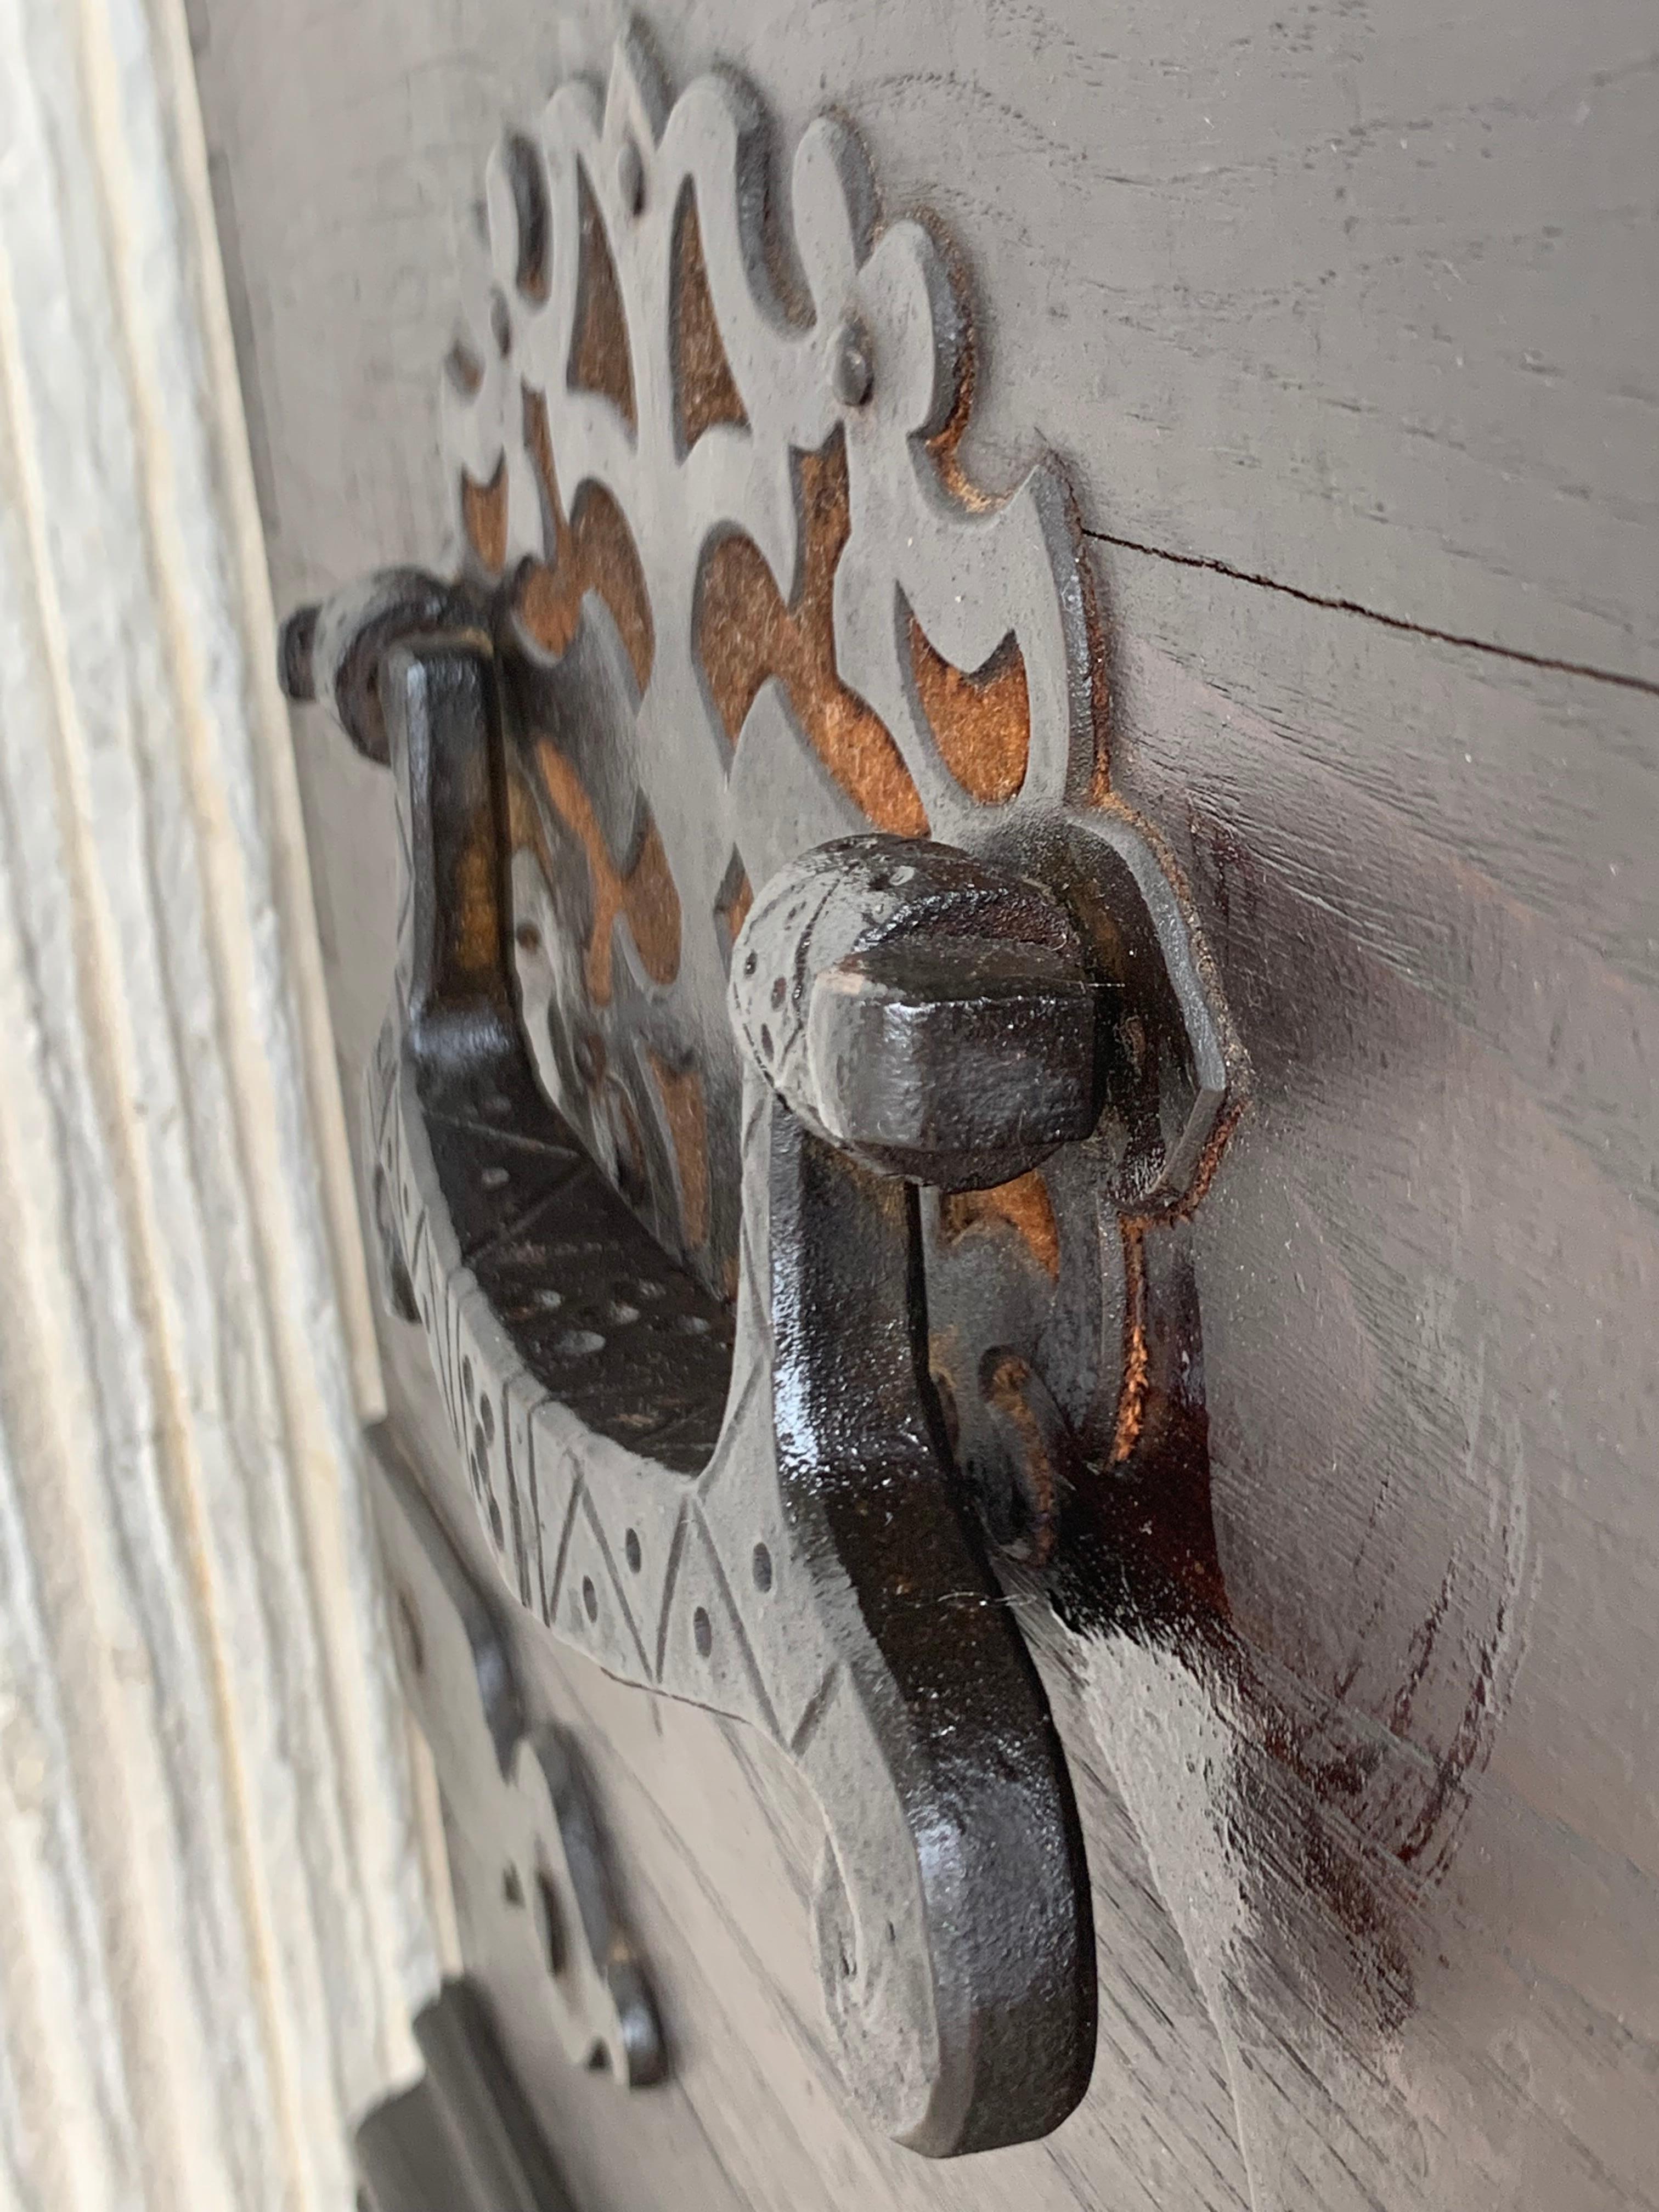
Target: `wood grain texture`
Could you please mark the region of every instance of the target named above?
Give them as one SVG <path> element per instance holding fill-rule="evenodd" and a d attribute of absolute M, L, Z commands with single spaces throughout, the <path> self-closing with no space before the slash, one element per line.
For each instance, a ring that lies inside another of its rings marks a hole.
<path fill-rule="evenodd" d="M 550 1711 L 581 1719 L 677 2042 L 677 2087 L 636 2126 L 590 2083 L 550 2084 L 594 2203 L 1032 2204 L 1608 2212 L 1659 2202 L 1659 1863 L 1653 1309 L 1659 1270 L 1659 702 L 1652 624 L 1655 71 L 1650 11 L 1611 0 L 1573 10 L 1390 9 L 887 8 L 837 0 L 754 21 L 727 4 L 653 11 L 676 76 L 727 58 L 755 74 L 788 137 L 827 98 L 865 128 L 891 200 L 936 205 L 968 250 L 986 326 L 971 466 L 998 482 L 1045 435 L 1065 451 L 1095 543 L 1111 663 L 1115 779 L 1170 840 L 1189 875 L 1257 1071 L 1257 1099 L 1191 1235 L 1210 1446 L 1200 1508 L 1227 1606 L 1218 1623 L 1080 1642 L 1032 1614 L 1085 1803 L 1102 1948 L 1103 2049 L 1090 2099 L 1049 2143 L 942 2173 L 866 2140 L 842 2116 L 823 2056 L 801 1898 L 815 1837 L 752 1746 L 523 1646 Z M 278 590 L 290 595 L 438 544 L 435 379 L 456 298 L 455 246 L 489 141 L 566 65 L 602 63 L 613 19 L 493 0 L 382 0 L 343 19 L 210 0 L 203 82 L 235 195 L 254 384 L 270 430 Z M 319 725 L 300 740 L 347 1082 L 373 1041 L 391 964 L 390 808 L 371 775 Z M 390 1391 L 410 1433 L 437 1435 L 420 1346 L 387 1340 Z"/>
<path fill-rule="evenodd" d="M 272 621 L 182 13 L 115 0 L 76 9 L 6 0 L 0 15 L 0 2197 L 21 2212 L 293 2212 L 350 2203 L 349 2120 L 416 2064 L 407 2017 L 434 1979 L 402 1773 L 401 1719 L 386 1659 L 358 1468 L 359 1402 L 379 1388 L 289 750 L 270 659 Z"/>
<path fill-rule="evenodd" d="M 787 137 L 832 96 L 866 134 L 891 205 L 933 204 L 960 240 L 992 313 L 969 465 L 987 481 L 1011 481 L 1036 432 L 1066 453 L 1096 527 L 1414 625 L 1659 683 L 1650 562 L 1659 473 L 1652 309 L 1659 270 L 1650 151 L 1658 52 L 1644 0 L 1589 0 L 1570 12 L 1485 0 L 1450 21 L 1433 0 L 1372 10 L 1308 0 L 1182 11 L 1133 0 L 1103 15 L 1062 0 L 896 9 L 873 0 L 792 5 L 751 28 L 715 0 L 676 0 L 650 15 L 677 77 L 735 52 L 762 82 Z M 374 0 L 346 20 L 207 0 L 206 78 L 259 277 L 252 307 L 274 441 L 324 487 L 356 486 L 363 563 L 392 529 L 422 544 L 441 508 L 429 467 L 398 492 L 402 418 L 363 395 L 401 389 L 422 410 L 436 404 L 417 368 L 448 345 L 459 233 L 501 120 L 529 116 L 562 67 L 603 68 L 617 16 L 602 7 L 554 11 L 522 0 Z M 350 363 L 343 387 L 322 364 Z"/>

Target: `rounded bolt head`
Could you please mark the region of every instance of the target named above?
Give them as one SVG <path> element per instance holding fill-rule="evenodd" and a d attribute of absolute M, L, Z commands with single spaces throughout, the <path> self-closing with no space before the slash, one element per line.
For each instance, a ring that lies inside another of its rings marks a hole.
<path fill-rule="evenodd" d="M 839 325 L 831 335 L 826 349 L 826 367 L 830 388 L 838 404 L 849 408 L 860 407 L 869 399 L 873 384 L 873 367 L 867 335 L 859 323 L 848 319 Z"/>
<path fill-rule="evenodd" d="M 617 156 L 617 185 L 622 205 L 630 216 L 638 216 L 643 209 L 645 196 L 645 177 L 642 160 L 637 142 L 630 136 L 624 139 Z"/>

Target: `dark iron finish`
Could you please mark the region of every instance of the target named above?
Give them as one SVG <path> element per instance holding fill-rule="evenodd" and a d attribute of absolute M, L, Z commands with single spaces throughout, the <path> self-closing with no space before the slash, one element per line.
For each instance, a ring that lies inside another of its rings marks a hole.
<path fill-rule="evenodd" d="M 492 169 L 488 344 L 453 357 L 447 403 L 467 551 L 457 584 L 392 569 L 286 625 L 279 660 L 291 696 L 329 698 L 361 751 L 393 769 L 404 881 L 396 999 L 368 1086 L 374 1203 L 391 1310 L 421 1326 L 488 1544 L 514 1598 L 611 1673 L 758 1726 L 809 1783 L 828 1831 L 813 1899 L 821 1980 L 846 2079 L 867 2117 L 902 2144 L 941 2157 L 1045 2135 L 1083 2095 L 1093 2057 L 1097 2003 L 1090 1893 L 1070 1780 L 1042 1690 L 988 1560 L 980 1518 L 1040 1559 L 1060 1522 L 1055 1472 L 1133 1407 L 1118 1224 L 1190 1209 L 1242 1105 L 1244 1066 L 1178 880 L 1149 833 L 1109 793 L 1093 599 L 1063 477 L 1047 457 L 1000 502 L 975 495 L 953 458 L 971 389 L 966 303 L 925 226 L 880 223 L 862 149 L 828 118 L 806 132 L 795 161 L 794 244 L 832 344 L 772 293 L 747 189 L 759 118 L 730 80 L 705 78 L 673 108 L 638 31 L 621 40 L 606 107 L 571 87 L 548 110 L 544 154 L 514 141 Z M 1021 1223 L 1025 1254 L 988 1266 L 968 1228 L 994 1217 Z M 485 1833 L 522 1815 L 506 1767 L 481 1796 Z"/>
<path fill-rule="evenodd" d="M 811 1134 L 752 1069 L 744 1120 L 744 1255 L 734 1337 L 718 1305 L 665 1261 L 543 1098 L 514 1026 L 506 956 L 495 765 L 500 741 L 493 653 L 478 631 L 401 643 L 379 668 L 409 872 L 398 1008 L 386 1030 L 372 1108 L 388 1279 L 424 1325 L 478 1508 L 509 1588 L 555 1631 L 617 1674 L 754 1722 L 799 1763 L 824 1810 L 829 1833 L 815 1905 L 822 1978 L 848 2079 L 867 2112 L 898 2139 L 939 2156 L 1046 2132 L 1083 2094 L 1093 2052 L 1094 1978 L 1087 1882 L 1067 1775 L 1044 1698 L 952 1474 L 932 1401 L 916 1199 Z"/>
<path fill-rule="evenodd" d="M 1066 1771 L 1040 1684 L 994 1583 L 951 1467 L 928 1383 L 925 1295 L 915 1193 L 827 1146 L 780 1105 L 768 1101 L 775 1416 L 780 1495 L 806 1555 L 820 1561 L 825 1586 L 847 1578 L 872 1648 L 860 1662 L 884 1703 L 897 1692 L 905 1726 L 887 1733 L 891 1788 L 914 1842 L 916 1885 L 906 1867 L 898 1910 L 918 1912 L 928 1935 L 940 2042 L 950 2051 L 955 2100 L 914 2147 L 936 2151 L 981 2149 L 1015 2137 L 1007 2116 L 1025 2115 L 1020 2135 L 1047 2133 L 1085 2093 L 1094 2057 L 1096 1990 L 1087 1871 Z M 887 1870 L 850 1864 L 836 1839 L 862 1824 L 836 1811 L 815 1900 L 821 1982 L 855 2086 L 868 2107 L 892 2110 L 892 2069 L 907 2059 L 869 2009 L 869 1989 L 907 1969 L 899 1927 L 870 1910 L 877 1884 L 894 1893 Z M 875 1778 L 850 1745 L 823 1760 L 814 1784 L 826 1808 L 868 1796 Z M 915 1988 L 908 2001 L 918 2011 L 930 1993 Z"/>
<path fill-rule="evenodd" d="M 1085 1139 L 1097 1119 L 1103 1088 L 1097 1076 L 1098 988 L 1079 935 L 1057 900 L 1041 887 L 930 842 L 871 836 L 821 846 L 775 878 L 760 896 L 733 952 L 732 1014 L 759 1066 L 793 1111 L 819 1135 L 879 1171 L 951 1191 L 1001 1183 L 1031 1169 L 1064 1142 Z"/>
<path fill-rule="evenodd" d="M 464 629 L 483 614 L 480 597 L 460 584 L 446 584 L 418 569 L 404 567 L 379 570 L 350 589 L 335 593 L 323 605 L 301 606 L 280 625 L 277 672 L 286 696 L 299 702 L 325 700 L 362 757 L 382 766 L 390 761 L 389 744 L 379 695 L 380 669 L 385 653 L 403 638 L 441 629 Z"/>
<path fill-rule="evenodd" d="M 734 948 L 733 1016 L 752 1053 L 744 1124 L 746 1249 L 736 1319 L 661 1255 L 544 1098 L 520 1040 L 508 967 L 495 656 L 484 629 L 432 630 L 442 597 L 424 586 L 400 615 L 377 597 L 373 618 L 388 643 L 368 681 L 387 730 L 407 874 L 397 1009 L 385 1033 L 370 1108 L 388 1298 L 425 1328 L 482 1520 L 513 1595 L 613 1672 L 759 1723 L 804 1767 L 830 1829 L 815 1908 L 824 1998 L 860 2101 L 901 2141 L 941 2155 L 1046 2132 L 1083 2094 L 1093 2051 L 1094 1993 L 1086 1875 L 1064 1762 L 1038 1686 L 957 1483 L 932 1382 L 921 1214 L 908 1179 L 952 1188 L 1020 1171 L 1091 1131 L 1102 1099 L 1123 1090 L 1123 1029 L 1139 1005 L 1132 951 L 1115 970 L 1042 886 L 932 844 L 865 837 L 814 853 L 763 893 Z M 1165 1147 L 1155 1097 L 1141 1175 L 1152 1182 L 1218 1099 L 1201 1021 L 1181 1052 L 1139 1058 L 1194 1070 Z M 501 1790 L 467 1789 L 485 1843 L 523 1812 L 499 1735 Z M 1144 899 L 1109 943 L 1156 942 L 1155 902 Z M 334 617 L 288 634 L 341 638 Z"/>

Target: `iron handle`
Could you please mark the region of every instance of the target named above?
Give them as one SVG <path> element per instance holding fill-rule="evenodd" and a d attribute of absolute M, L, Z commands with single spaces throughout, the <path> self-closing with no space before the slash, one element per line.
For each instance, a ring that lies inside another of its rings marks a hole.
<path fill-rule="evenodd" d="M 1076 2103 L 1090 2073 L 1097 2003 L 1086 1872 L 1061 1748 L 968 1499 L 1040 1559 L 1054 1540 L 1065 1473 L 1114 1450 L 1138 1420 L 1132 1259 L 1146 1224 L 1196 1203 L 1243 1101 L 1245 1066 L 1176 872 L 1109 786 L 1104 667 L 1091 564 L 1062 468 L 1046 453 L 1003 497 L 972 487 L 957 453 L 973 392 L 969 305 L 931 228 L 885 219 L 857 137 L 829 116 L 803 134 L 779 232 L 760 103 L 726 72 L 671 96 L 637 26 L 619 40 L 608 92 L 569 83 L 489 166 L 487 256 L 443 400 L 461 570 L 453 584 L 398 569 L 290 620 L 281 658 L 291 696 L 326 698 L 365 754 L 393 768 L 404 882 L 398 988 L 370 1081 L 370 1153 L 391 1302 L 423 1328 L 475 1503 L 512 1596 L 615 1674 L 753 1723 L 797 1762 L 823 1806 L 828 1840 L 814 1907 L 825 1996 L 848 2078 L 868 2115 L 901 2141 L 939 2155 L 1043 2134 Z"/>
<path fill-rule="evenodd" d="M 381 1040 L 370 1107 L 379 1217 L 395 1300 L 423 1327 L 459 1449 L 508 1587 L 559 1637 L 618 1675 L 757 1725 L 800 1767 L 824 1811 L 828 1838 L 815 1903 L 821 1978 L 848 2081 L 871 2118 L 901 2142 L 939 2156 L 1047 2132 L 1082 2094 L 1093 2054 L 1094 1989 L 1088 1889 L 1071 1786 L 1042 1693 L 949 1466 L 931 1407 L 915 1192 L 815 1136 L 751 1067 L 744 1101 L 744 1249 L 736 1320 L 662 1256 L 543 1097 L 513 1018 L 495 763 L 501 710 L 489 638 L 477 629 L 422 635 L 382 651 L 373 690 L 388 738 L 407 878 L 398 1006 Z"/>

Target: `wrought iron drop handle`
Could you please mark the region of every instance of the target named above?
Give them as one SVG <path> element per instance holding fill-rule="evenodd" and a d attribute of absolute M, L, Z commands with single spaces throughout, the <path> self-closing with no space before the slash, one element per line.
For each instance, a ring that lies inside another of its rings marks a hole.
<path fill-rule="evenodd" d="M 508 962 L 495 654 L 483 629 L 455 627 L 384 646 L 393 585 L 287 635 L 283 669 L 302 696 L 319 645 L 353 734 L 393 768 L 406 876 L 397 1007 L 383 1035 L 371 1097 L 377 1212 L 393 1302 L 422 1326 L 478 1506 L 514 1595 L 609 1672 L 757 1724 L 799 1765 L 823 1808 L 829 1833 L 814 1905 L 821 1974 L 848 2083 L 873 2121 L 912 2148 L 943 2155 L 1047 2132 L 1082 2094 L 1092 2059 L 1095 1980 L 1086 1874 L 1069 1781 L 1042 1692 L 951 1472 L 929 1383 L 915 1188 L 897 1176 L 956 1151 L 967 1180 L 1025 1164 L 1093 1119 L 1092 983 L 1058 903 L 959 855 L 878 838 L 820 853 L 760 898 L 733 954 L 738 1022 L 753 1045 L 744 1106 L 744 1245 L 736 1318 L 665 1260 L 544 1097 L 518 1029 Z M 1024 1039 L 1024 1070 L 999 1116 L 973 1089 L 940 1091 L 930 1054 L 1006 1062 L 1000 1034 L 1011 1022 Z M 432 619 L 435 586 L 405 599 L 405 620 Z M 935 1117 L 947 1097 L 971 1126 L 951 1129 Z"/>

